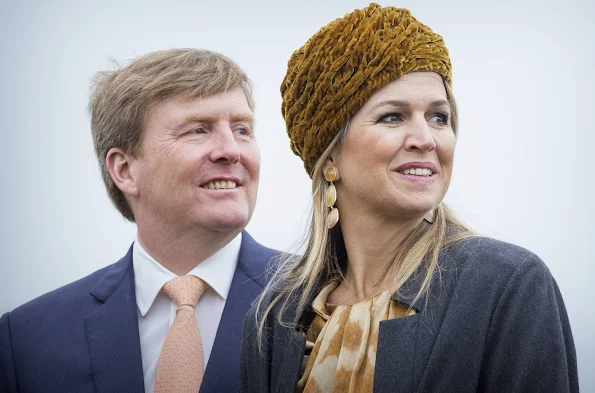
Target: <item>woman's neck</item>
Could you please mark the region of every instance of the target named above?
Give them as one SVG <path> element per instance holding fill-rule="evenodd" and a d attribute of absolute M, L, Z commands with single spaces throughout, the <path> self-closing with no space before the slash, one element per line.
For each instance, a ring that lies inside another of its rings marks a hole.
<path fill-rule="evenodd" d="M 403 240 L 418 226 L 423 218 L 413 218 L 401 220 L 380 219 L 377 215 L 367 215 L 343 214 L 341 218 L 341 229 L 348 257 L 346 274 L 344 282 L 334 292 L 332 298 L 339 304 L 353 303 L 370 297 L 388 288 L 391 280 L 382 280 L 394 259 Z"/>

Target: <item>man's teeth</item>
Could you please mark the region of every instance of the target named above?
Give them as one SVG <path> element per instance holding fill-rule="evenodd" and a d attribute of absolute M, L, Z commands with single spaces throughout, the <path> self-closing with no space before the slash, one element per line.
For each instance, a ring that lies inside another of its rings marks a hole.
<path fill-rule="evenodd" d="M 411 168 L 400 172 L 406 175 L 429 176 L 433 175 L 432 174 L 432 172 L 430 169 L 420 168 Z"/>
<path fill-rule="evenodd" d="M 215 182 L 210 182 L 204 185 L 203 184 L 203 188 L 210 189 L 232 189 L 236 188 L 236 183 L 232 181 L 213 181 Z"/>

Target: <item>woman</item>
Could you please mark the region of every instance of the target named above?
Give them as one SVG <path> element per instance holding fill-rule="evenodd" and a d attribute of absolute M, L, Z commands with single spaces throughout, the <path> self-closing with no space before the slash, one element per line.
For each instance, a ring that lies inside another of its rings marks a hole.
<path fill-rule="evenodd" d="M 565 308 L 559 290 L 545 265 L 533 254 L 519 247 L 474 235 L 441 203 L 450 183 L 457 132 L 457 112 L 451 89 L 451 63 L 442 38 L 412 17 L 407 10 L 371 4 L 323 27 L 292 55 L 282 87 L 283 111 L 293 151 L 302 158 L 313 183 L 314 210 L 306 252 L 302 258 L 286 258 L 244 323 L 241 392 L 578 392 L 575 350 Z"/>

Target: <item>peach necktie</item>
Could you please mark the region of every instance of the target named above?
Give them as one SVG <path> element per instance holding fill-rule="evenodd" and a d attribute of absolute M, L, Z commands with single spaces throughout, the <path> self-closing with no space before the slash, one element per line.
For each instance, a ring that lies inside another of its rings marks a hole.
<path fill-rule="evenodd" d="M 196 310 L 196 304 L 206 288 L 207 284 L 200 278 L 188 275 L 175 278 L 169 281 L 163 286 L 162 291 L 178 305 L 175 318 L 168 331 L 161 350 L 156 372 L 155 393 L 198 393 L 204 374 L 204 364 L 202 344 L 195 314 Z"/>

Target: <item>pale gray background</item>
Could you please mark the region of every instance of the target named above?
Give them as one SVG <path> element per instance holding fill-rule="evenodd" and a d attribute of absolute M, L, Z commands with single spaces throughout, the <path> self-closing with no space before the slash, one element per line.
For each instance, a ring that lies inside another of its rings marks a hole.
<path fill-rule="evenodd" d="M 106 197 L 93 151 L 86 108 L 92 74 L 111 67 L 111 58 L 123 62 L 150 51 L 173 47 L 197 47 L 220 51 L 237 61 L 255 82 L 258 138 L 262 151 L 262 178 L 257 209 L 248 229 L 262 244 L 288 250 L 302 231 L 309 207 L 309 181 L 299 160 L 290 153 L 281 115 L 279 86 L 290 54 L 326 23 L 368 2 L 348 0 L 287 2 L 209 1 L 168 2 L 75 1 L 31 2 L 0 1 L 0 116 L 2 185 L 0 191 L 0 313 L 118 260 L 126 251 L 135 235 L 135 227 L 122 219 Z M 595 240 L 594 176 L 595 56 L 594 2 L 581 0 L 493 2 L 448 0 L 404 1 L 382 4 L 409 7 L 415 16 L 445 37 L 454 64 L 454 87 L 461 114 L 461 127 L 454 176 L 447 199 L 463 219 L 479 232 L 526 247 L 539 255 L 548 265 L 561 288 L 570 317 L 578 354 L 582 391 L 595 391 L 594 310 L 594 260 L 591 253 Z"/>

